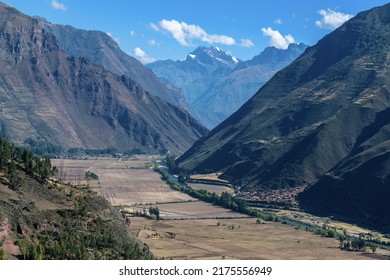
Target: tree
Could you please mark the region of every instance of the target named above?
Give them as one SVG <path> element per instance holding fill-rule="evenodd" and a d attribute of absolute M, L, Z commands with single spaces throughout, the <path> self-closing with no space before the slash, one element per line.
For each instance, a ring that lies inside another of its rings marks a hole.
<path fill-rule="evenodd" d="M 87 186 L 91 185 L 90 184 L 90 181 L 91 177 L 90 176 L 90 172 L 88 171 L 86 172 L 85 173 L 85 179 L 87 182 Z"/>
<path fill-rule="evenodd" d="M 160 212 L 158 208 L 159 207 L 154 207 L 150 206 L 149 211 L 149 215 L 155 215 L 157 220 L 161 219 L 160 218 Z"/>
<path fill-rule="evenodd" d="M 6 165 L 7 165 L 11 158 L 13 146 L 8 142 L 0 136 L 0 169 L 4 169 Z"/>
<path fill-rule="evenodd" d="M 169 167 L 170 172 L 175 173 L 176 169 L 175 156 L 173 155 L 168 155 L 166 158 L 166 162 L 168 169 Z"/>
<path fill-rule="evenodd" d="M 3 249 L 0 248 L 0 260 L 6 260 L 7 258 L 6 259 L 6 254 Z"/>
<path fill-rule="evenodd" d="M 366 242 L 363 238 L 359 237 L 360 238 L 354 238 L 351 242 L 351 248 L 356 251 L 362 250 L 364 251 L 366 247 Z"/>
<path fill-rule="evenodd" d="M 22 154 L 22 161 L 25 169 L 28 174 L 32 175 L 33 169 L 33 155 L 31 151 L 25 148 Z"/>
<path fill-rule="evenodd" d="M 370 243 L 370 248 L 372 251 L 372 253 L 375 253 L 378 247 L 378 245 L 373 243 Z"/>
<path fill-rule="evenodd" d="M 8 164 L 6 168 L 6 174 L 9 180 L 10 184 L 10 188 L 17 190 L 23 187 L 26 183 L 25 179 L 21 176 L 19 171 L 17 169 L 15 164 L 11 162 L 11 163 Z"/>
<path fill-rule="evenodd" d="M 335 229 L 331 228 L 330 227 L 327 231 L 326 235 L 327 237 L 331 237 L 332 238 L 336 236 L 336 232 Z"/>

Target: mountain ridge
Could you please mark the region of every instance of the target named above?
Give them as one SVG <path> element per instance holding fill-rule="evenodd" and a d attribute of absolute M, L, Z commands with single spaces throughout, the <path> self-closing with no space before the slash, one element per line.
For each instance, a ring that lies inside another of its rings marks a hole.
<path fill-rule="evenodd" d="M 57 38 L 60 48 L 66 52 L 77 57 L 84 57 L 89 59 L 94 63 L 103 67 L 119 75 L 127 75 L 136 81 L 147 91 L 153 95 L 158 96 L 164 100 L 174 105 L 186 108 L 187 106 L 185 98 L 178 88 L 168 87 L 165 83 L 155 76 L 153 72 L 136 59 L 125 53 L 121 50 L 118 43 L 107 34 L 101 31 L 91 30 L 86 30 L 78 29 L 69 25 L 64 25 L 54 24 L 41 17 L 34 17 L 44 29 L 50 32 Z"/>
<path fill-rule="evenodd" d="M 200 173 L 222 172 L 221 178 L 227 179 L 247 190 L 254 190 L 307 188 L 301 195 L 302 207 L 324 209 L 324 213 L 341 214 L 355 219 L 359 216 L 367 222 L 389 228 L 389 219 L 390 209 L 374 200 L 372 194 L 382 197 L 388 193 L 388 179 L 390 175 L 386 159 L 371 162 L 370 158 L 381 158 L 381 148 L 389 139 L 389 119 L 385 117 L 390 106 L 390 82 L 387 74 L 390 66 L 388 54 L 390 47 L 390 3 L 359 14 L 322 39 L 315 45 L 306 49 L 305 53 L 284 69 L 280 71 L 235 113 L 210 132 L 208 136 L 199 140 L 177 161 L 181 167 Z M 349 167 L 373 172 L 371 185 L 364 188 L 354 186 L 351 182 L 358 182 L 363 175 L 358 172 L 352 173 L 338 165 L 344 160 Z M 331 181 L 334 186 L 350 194 L 343 200 L 338 200 L 334 197 L 341 192 L 333 191 L 331 195 L 320 195 L 328 192 L 327 184 Z M 356 196 L 362 197 L 368 192 L 372 193 L 364 203 L 356 204 Z M 382 171 L 381 175 L 375 175 L 375 168 L 379 168 L 378 161 Z M 375 155 L 369 157 L 365 150 L 370 150 Z M 361 163 L 355 165 L 356 156 L 360 157 Z M 332 201 L 345 204 L 336 207 Z M 378 210 L 381 206 L 384 212 Z M 382 218 L 386 225 L 381 223 Z M 358 207 L 358 212 L 353 208 Z"/>
<path fill-rule="evenodd" d="M 185 111 L 148 93 L 136 82 L 127 76 L 115 74 L 83 57 L 74 57 L 62 51 L 55 36 L 41 27 L 38 20 L 27 16 L 8 6 L 1 4 L 0 53 L 1 74 L 0 85 L 0 110 L 1 132 L 17 145 L 25 145 L 25 140 L 30 139 L 58 144 L 64 148 L 81 147 L 95 149 L 114 147 L 123 150 L 134 148 L 149 149 L 157 151 L 169 150 L 179 154 L 208 131 Z"/>

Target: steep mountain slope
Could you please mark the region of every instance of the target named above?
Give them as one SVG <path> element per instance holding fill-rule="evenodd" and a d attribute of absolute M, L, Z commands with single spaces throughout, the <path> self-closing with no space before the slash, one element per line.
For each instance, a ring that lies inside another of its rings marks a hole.
<path fill-rule="evenodd" d="M 78 29 L 68 25 L 59 25 L 50 23 L 43 18 L 36 17 L 43 29 L 51 33 L 57 38 L 60 48 L 69 54 L 78 57 L 83 57 L 87 58 L 93 62 L 106 68 L 106 69 L 119 75 L 126 75 L 130 77 L 140 84 L 144 89 L 153 95 L 158 96 L 172 104 L 181 106 L 185 108 L 187 106 L 185 98 L 178 88 L 171 86 L 169 88 L 149 69 L 136 59 L 128 55 L 121 50 L 118 44 L 110 36 L 103 32 L 99 31 L 89 31 Z"/>
<path fill-rule="evenodd" d="M 178 87 L 182 89 L 185 96 L 190 104 L 195 100 L 214 82 L 222 77 L 224 77 L 234 69 L 239 61 L 219 48 L 215 47 L 198 47 L 183 60 L 173 61 L 174 60 L 158 61 L 145 65 L 148 67 L 158 76 L 168 80 Z"/>
<path fill-rule="evenodd" d="M 307 46 L 303 44 L 290 44 L 288 49 L 284 50 L 273 47 L 268 47 L 262 52 L 249 61 L 240 62 L 231 74 L 215 82 L 191 105 L 196 114 L 203 123 L 209 128 L 213 128 L 220 123 L 237 110 L 257 92 L 276 72 L 285 67 L 303 53 Z"/>
<path fill-rule="evenodd" d="M 130 236 L 124 220 L 108 201 L 84 186 L 75 186 L 52 181 L 47 178 L 53 174 L 50 159 L 40 159 L 27 150 L 13 146 L 0 137 L 0 260 L 7 259 L 28 259 L 32 260 L 69 259 L 148 259 L 153 258 L 148 248 Z"/>
<path fill-rule="evenodd" d="M 304 192 L 300 196 L 301 205 L 310 210 L 351 217 L 369 225 L 378 225 L 386 231 L 390 231 L 390 206 L 387 200 L 390 194 L 390 139 L 390 110 L 386 109 L 385 111 L 380 113 L 375 121 L 367 130 L 371 130 L 368 134 L 375 130 L 373 135 L 369 135 L 368 139 L 363 140 L 361 145 L 346 158 L 338 164 L 328 173 L 323 176 L 318 182 L 311 186 Z"/>
<path fill-rule="evenodd" d="M 211 131 L 208 137 L 200 140 L 177 161 L 181 166 L 202 173 L 222 171 L 222 176 L 242 185 L 246 189 L 289 188 L 304 187 L 322 180 L 307 190 L 307 202 L 312 197 L 317 197 L 315 208 L 333 209 L 334 212 L 356 217 L 357 213 L 347 201 L 345 207 L 334 196 L 340 194 L 336 189 L 343 189 L 348 194 L 348 198 L 366 217 L 376 214 L 370 218 L 376 223 L 383 217 L 390 214 L 387 207 L 379 204 L 371 196 L 363 197 L 368 193 L 385 198 L 390 184 L 386 185 L 390 175 L 386 153 L 383 149 L 389 139 L 388 126 L 389 122 L 388 111 L 390 104 L 390 79 L 388 74 L 390 70 L 390 3 L 382 7 L 361 13 L 321 40 L 286 68 L 280 71 L 250 100 L 228 119 Z M 330 180 L 334 183 L 332 194 L 321 196 L 320 191 L 327 193 Z M 373 174 L 363 175 L 368 171 L 379 170 Z M 362 185 L 366 180 L 372 180 L 372 184 Z M 339 207 L 331 206 L 334 201 L 338 201 Z M 334 168 L 330 175 L 322 176 Z M 364 197 L 366 203 L 358 204 Z M 361 182 L 356 188 L 354 182 Z M 357 155 L 360 162 L 356 163 Z"/>
<path fill-rule="evenodd" d="M 92 63 L 87 59 L 70 56 L 60 49 L 55 36 L 43 29 L 37 20 L 27 16 L 4 4 L 0 4 L 0 110 L 1 132 L 16 144 L 23 144 L 26 139 L 42 140 L 60 145 L 65 148 L 75 147 L 96 148 L 114 147 L 120 150 L 135 148 L 167 149 L 177 153 L 182 152 L 207 131 L 186 112 L 144 91 L 140 85 L 125 75 L 120 76 Z"/>

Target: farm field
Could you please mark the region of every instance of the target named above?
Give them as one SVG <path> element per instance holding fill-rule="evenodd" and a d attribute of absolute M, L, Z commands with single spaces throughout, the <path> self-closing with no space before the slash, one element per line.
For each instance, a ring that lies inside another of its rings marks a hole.
<path fill-rule="evenodd" d="M 197 200 L 181 192 L 172 190 L 152 168 L 151 161 L 156 158 L 146 156 L 142 156 L 127 160 L 121 160 L 113 158 L 93 158 L 81 160 L 66 159 L 52 161 L 56 164 L 60 165 L 66 181 L 76 180 L 80 184 L 86 184 L 84 173 L 90 170 L 98 175 L 98 180 L 91 180 L 90 185 L 92 189 L 115 205 L 130 213 L 148 211 L 149 207 L 158 207 L 160 213 L 161 221 L 140 217 L 131 217 L 129 232 L 147 244 L 154 255 L 159 258 L 172 259 L 344 259 L 369 259 L 382 258 L 387 259 L 388 252 L 376 251 L 384 255 L 357 252 L 343 251 L 339 249 L 339 242 L 334 238 L 327 238 L 286 225 L 279 223 L 268 222 L 257 224 L 257 219 L 217 206 Z M 190 184 L 193 188 L 204 189 L 218 193 L 228 190 L 233 191 L 227 187 L 203 184 Z M 295 213 L 278 213 L 286 215 L 295 215 Z M 311 217 L 314 223 L 317 218 Z"/>
<path fill-rule="evenodd" d="M 195 219 L 203 219 L 212 218 L 216 219 L 225 218 L 246 218 L 249 216 L 242 214 L 238 213 L 222 207 L 217 206 L 201 201 L 190 201 L 192 202 L 174 203 L 169 203 L 150 205 L 153 207 L 158 207 L 160 212 L 160 218 L 166 220 L 172 220 Z M 124 209 L 131 212 L 135 210 L 142 211 L 143 207 L 141 206 L 135 207 L 126 208 Z"/>
<path fill-rule="evenodd" d="M 91 170 L 99 176 L 99 182 L 91 181 L 91 185 L 96 192 L 105 197 L 115 206 L 139 205 L 174 202 L 192 201 L 194 199 L 187 195 L 178 191 L 172 190 L 165 182 L 161 180 L 160 175 L 151 169 L 113 169 L 95 168 Z"/>
<path fill-rule="evenodd" d="M 108 159 L 69 160 L 58 160 L 53 162 L 60 164 L 62 163 L 66 174 L 65 181 L 71 181 L 77 176 L 84 179 L 79 179 L 79 184 L 86 184 L 84 177 L 85 172 L 89 171 L 93 172 L 99 176 L 99 180 L 91 180 L 90 185 L 92 189 L 108 200 L 113 206 L 126 206 L 150 204 L 176 202 L 193 201 L 194 199 L 187 195 L 178 191 L 172 190 L 165 182 L 161 180 L 160 175 L 149 168 L 148 164 L 151 160 L 151 157 L 140 157 L 133 161 L 128 160 Z"/>
<path fill-rule="evenodd" d="M 368 253 L 343 251 L 338 248 L 338 241 L 332 238 L 325 238 L 315 234 L 295 229 L 289 226 L 277 223 L 256 224 L 256 218 L 225 219 L 170 220 L 151 221 L 141 217 L 137 217 L 132 220 L 131 232 L 148 245 L 155 256 L 166 259 L 275 259 L 315 259 L 319 260 L 342 259 L 369 259 L 378 258 L 378 255 Z"/>
<path fill-rule="evenodd" d="M 215 185 L 202 184 L 194 183 L 189 183 L 188 185 L 192 188 L 196 190 L 206 190 L 211 193 L 215 192 L 217 195 L 221 195 L 223 193 L 221 192 L 226 192 L 230 194 L 233 194 L 234 192 L 235 191 L 231 188 L 225 186 Z"/>
<path fill-rule="evenodd" d="M 92 157 L 81 159 L 52 159 L 52 165 L 56 166 L 59 170 L 57 175 L 57 179 L 61 179 L 64 183 L 68 182 L 77 185 L 86 184 L 86 181 L 84 180 L 86 171 L 93 171 L 99 169 L 105 169 L 115 170 L 122 169 L 145 168 L 156 157 L 148 156 L 138 156 L 127 159 L 121 159 L 105 157 Z"/>
<path fill-rule="evenodd" d="M 223 183 L 229 183 L 228 181 L 218 178 L 222 173 L 212 173 L 208 174 L 202 174 L 190 175 L 191 179 L 200 180 L 208 180 L 217 181 Z"/>

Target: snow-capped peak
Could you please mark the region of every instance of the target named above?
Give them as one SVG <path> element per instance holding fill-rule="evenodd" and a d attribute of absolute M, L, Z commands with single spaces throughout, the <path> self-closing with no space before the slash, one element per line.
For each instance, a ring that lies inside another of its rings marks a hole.
<path fill-rule="evenodd" d="M 214 46 L 206 47 L 202 46 L 204 47 L 199 47 L 187 56 L 187 61 L 196 61 L 201 64 L 205 64 L 210 65 L 217 63 L 218 64 L 223 64 L 229 67 L 234 67 L 240 62 L 237 58 L 232 56 L 229 52 L 226 52 L 220 48 Z"/>

